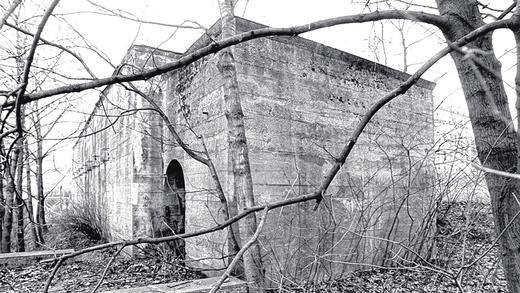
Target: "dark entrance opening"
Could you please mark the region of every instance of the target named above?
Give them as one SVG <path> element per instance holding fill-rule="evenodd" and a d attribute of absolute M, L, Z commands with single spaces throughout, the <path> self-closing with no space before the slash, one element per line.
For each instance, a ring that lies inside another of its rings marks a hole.
<path fill-rule="evenodd" d="M 181 165 L 177 160 L 172 160 L 167 167 L 164 187 L 165 193 L 165 201 L 163 217 L 164 219 L 164 225 L 162 225 L 161 232 L 162 236 L 166 236 L 185 233 L 185 210 L 186 206 L 185 195 L 185 184 L 183 172 Z M 176 257 L 184 259 L 186 254 L 185 251 L 185 240 L 180 239 L 173 242 L 169 242 L 169 245 Z"/>

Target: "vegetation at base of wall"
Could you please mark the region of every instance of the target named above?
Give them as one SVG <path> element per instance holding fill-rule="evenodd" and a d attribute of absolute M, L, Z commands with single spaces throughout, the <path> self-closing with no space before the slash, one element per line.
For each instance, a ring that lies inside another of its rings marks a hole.
<path fill-rule="evenodd" d="M 489 204 L 468 201 L 460 202 L 442 202 L 438 211 L 440 222 L 437 227 L 436 241 L 437 255 L 429 261 L 447 271 L 455 271 L 460 265 L 469 263 L 494 244 L 492 215 Z M 340 278 L 328 279 L 321 282 L 295 283 L 286 282 L 272 287 L 272 292 L 348 292 L 364 293 L 374 292 L 458 292 L 457 288 L 451 280 L 439 273 L 432 272 L 424 263 L 422 268 L 411 263 L 408 268 L 401 267 L 370 269 L 346 274 Z M 204 277 L 199 273 L 188 269 L 178 263 L 165 261 L 163 255 L 153 250 L 144 250 L 145 258 L 129 259 L 122 255 L 118 257 L 110 269 L 101 291 L 108 289 L 124 288 L 193 279 Z M 66 264 L 58 278 L 56 287 L 58 292 L 90 292 L 98 280 L 107 260 L 114 254 L 115 250 L 110 251 L 90 253 L 76 261 Z M 492 292 L 503 293 L 507 292 L 503 272 L 497 259 L 498 250 L 496 246 L 477 263 L 462 274 L 461 285 L 465 292 Z M 4 268 L 0 269 L 0 281 L 5 280 L 18 291 L 39 292 L 43 282 L 34 282 L 35 278 L 45 280 L 51 267 L 48 263 L 8 269 Z M 9 290 L 7 283 L 0 283 L 0 293 Z M 452 258 L 452 262 L 443 262 L 444 257 Z M 462 260 L 461 255 L 465 255 L 466 259 Z"/>
<path fill-rule="evenodd" d="M 110 238 L 110 231 L 108 225 L 108 217 L 105 209 L 99 205 L 87 200 L 69 205 L 56 219 L 56 232 L 60 233 L 62 237 L 66 237 L 70 241 L 64 243 L 71 245 L 68 247 L 63 247 L 66 248 L 82 246 L 88 242 L 93 242 L 97 243 L 104 242 L 108 242 Z M 59 245 L 63 246 L 64 244 Z"/>
<path fill-rule="evenodd" d="M 461 292 L 454 282 L 449 278 L 441 273 L 433 271 L 438 268 L 451 273 L 457 272 L 461 266 L 470 264 L 476 259 L 485 254 L 479 261 L 460 274 L 460 286 L 463 292 L 507 292 L 505 277 L 498 258 L 498 249 L 495 243 L 493 219 L 490 204 L 468 201 L 451 201 L 442 203 L 438 209 L 438 219 L 437 232 L 435 241 L 437 250 L 435 255 L 429 262 L 437 267 L 435 268 L 425 263 L 410 263 L 406 268 L 402 266 L 387 268 L 368 269 L 351 273 L 341 278 L 301 284 L 280 284 L 280 289 L 274 291 L 279 292 L 354 292 L 359 293 L 386 292 Z"/>

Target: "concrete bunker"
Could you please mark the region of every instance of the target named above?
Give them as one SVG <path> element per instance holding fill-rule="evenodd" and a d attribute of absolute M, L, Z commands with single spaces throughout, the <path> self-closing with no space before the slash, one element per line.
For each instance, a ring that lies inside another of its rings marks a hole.
<path fill-rule="evenodd" d="M 328 201 L 311 213 L 314 202 L 290 207 L 271 214 L 259 239 L 264 247 L 263 260 L 267 275 L 273 280 L 300 279 L 315 280 L 361 267 L 361 263 L 381 265 L 395 258 L 391 251 L 402 253 L 400 246 L 374 240 L 384 237 L 426 254 L 422 239 L 429 241 L 434 215 L 427 212 L 434 203 L 430 151 L 434 141 L 432 83 L 420 79 L 408 92 L 382 109 L 367 127 L 342 170 L 337 175 L 328 190 Z M 260 205 L 302 194 L 314 189 L 334 163 L 332 155 L 338 153 L 360 118 L 375 101 L 408 78 L 407 74 L 315 42 L 298 37 L 274 37 L 254 40 L 235 46 L 237 75 L 244 114 L 256 203 Z M 180 146 L 169 138 L 167 127 L 158 115 L 143 112 L 131 117 L 123 117 L 115 126 L 116 136 L 106 131 L 83 137 L 74 145 L 75 191 L 73 197 L 80 198 L 90 197 L 103 198 L 108 210 L 111 234 L 114 239 L 130 239 L 152 235 L 163 236 L 209 228 L 221 222 L 221 202 L 213 191 L 215 186 L 206 166 L 188 156 Z M 154 90 L 153 98 L 175 126 L 182 140 L 194 150 L 203 150 L 198 135 L 204 138 L 226 195 L 233 194 L 233 177 L 227 140 L 228 131 L 223 106 L 222 82 L 214 56 L 207 56 L 186 67 L 155 78 L 142 85 L 142 91 Z M 226 230 L 208 234 L 175 243 L 174 250 L 190 266 L 218 270 L 224 266 L 227 253 Z M 148 102 L 121 86 L 113 85 L 105 89 L 83 130 L 85 134 L 111 127 L 105 113 L 119 116 L 121 108 L 148 107 Z M 178 59 L 180 54 L 149 47 L 136 45 L 131 47 L 122 64 L 132 64 L 121 69 L 124 74 L 136 73 L 136 68 L 148 69 Z M 96 182 L 89 168 L 92 155 L 102 153 L 106 148 L 111 154 L 105 163 L 100 184 L 86 184 L 86 180 Z M 208 32 L 193 44 L 188 53 L 218 38 L 220 24 L 216 23 Z M 265 26 L 237 17 L 237 31 L 244 32 Z M 413 170 L 414 180 L 405 180 Z M 395 219 L 400 229 L 391 226 Z M 406 208 L 399 208 L 397 203 L 403 202 Z"/>

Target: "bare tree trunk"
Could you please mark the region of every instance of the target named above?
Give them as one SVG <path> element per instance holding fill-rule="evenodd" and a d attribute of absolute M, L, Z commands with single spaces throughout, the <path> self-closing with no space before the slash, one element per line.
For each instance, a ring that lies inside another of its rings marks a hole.
<path fill-rule="evenodd" d="M 46 225 L 45 212 L 45 200 L 43 184 L 43 158 L 39 157 L 36 159 L 37 165 L 36 177 L 37 189 L 37 212 L 36 221 L 38 224 L 40 230 L 47 231 L 48 229 Z"/>
<path fill-rule="evenodd" d="M 4 177 L 6 174 L 4 166 L 0 166 L 0 252 L 2 252 L 1 249 L 1 240 L 3 228 L 3 225 L 4 221 L 3 221 L 5 213 L 5 209 L 6 203 L 4 193 Z M 4 143 L 0 142 L 0 148 L 4 149 L 3 148 L 3 144 Z"/>
<path fill-rule="evenodd" d="M 30 158 L 30 154 L 28 146 L 28 142 L 29 141 L 25 140 L 24 145 L 24 151 L 26 155 L 26 159 L 25 163 L 26 169 L 26 179 L 27 185 L 26 189 L 27 197 L 26 205 L 27 203 L 28 216 L 30 223 L 31 235 L 33 242 L 33 248 L 35 249 L 41 246 L 43 242 L 38 232 L 37 225 L 35 221 L 34 212 L 33 202 L 31 173 Z"/>
<path fill-rule="evenodd" d="M 223 89 L 224 93 L 225 115 L 227 120 L 228 136 L 228 152 L 231 157 L 233 174 L 233 200 L 238 203 L 239 210 L 254 206 L 255 204 L 249 158 L 244 123 L 244 116 L 241 105 L 239 94 L 235 63 L 232 49 L 228 48 L 221 51 L 217 66 L 224 80 L 224 84 Z M 263 291 L 264 283 L 264 275 L 260 250 L 258 243 L 256 242 L 245 252 L 243 257 L 245 273 L 247 281 L 255 286 L 254 290 L 259 291 Z M 233 11 L 234 7 L 232 0 L 219 0 L 219 5 L 221 12 L 221 23 L 222 29 L 221 38 L 225 39 L 235 34 L 235 20 Z M 257 229 L 257 222 L 256 215 L 253 213 L 248 216 L 240 227 L 242 239 L 251 239 Z"/>
<path fill-rule="evenodd" d="M 11 157 L 11 163 L 6 165 L 6 175 L 7 179 L 5 191 L 5 211 L 3 221 L 2 233 L 1 242 L 0 248 L 1 252 L 6 253 L 11 252 L 11 237 L 13 222 L 13 211 L 15 188 L 15 180 L 16 168 L 18 160 L 20 150 L 16 147 L 13 151 L 13 155 Z"/>
<path fill-rule="evenodd" d="M 2 253 L 6 253 L 11 252 L 11 242 L 12 220 L 12 204 L 13 206 L 12 196 L 14 192 L 11 186 L 13 186 L 12 179 L 8 177 L 11 177 L 8 170 L 5 175 L 8 176 L 6 184 L 5 196 L 5 200 L 4 215 L 2 223 L 2 229 L 1 242 L 0 249 Z"/>
<path fill-rule="evenodd" d="M 18 159 L 16 163 L 16 184 L 14 198 L 15 208 L 13 212 L 16 220 L 15 224 L 16 230 L 16 235 L 15 248 L 16 252 L 21 252 L 25 251 L 24 218 L 24 210 L 25 206 L 23 198 L 23 181 L 24 149 L 24 145 L 25 137 L 22 136 L 18 139 L 17 144 L 17 148 L 19 151 Z M 21 122 L 21 128 L 25 130 L 25 105 L 23 105 L 20 110 Z"/>
<path fill-rule="evenodd" d="M 46 225 L 45 214 L 45 201 L 43 181 L 43 136 L 42 138 L 40 119 L 39 113 L 36 109 L 35 114 L 35 119 L 34 126 L 36 134 L 36 144 L 37 148 L 36 157 L 36 176 L 37 198 L 37 205 L 36 222 L 38 225 L 39 235 L 44 235 L 40 232 L 49 230 Z M 38 108 L 36 103 L 35 108 Z"/>
<path fill-rule="evenodd" d="M 501 77 L 501 65 L 493 53 L 492 36 L 488 33 L 468 45 L 464 55 L 460 50 L 451 54 L 456 66 L 465 96 L 473 129 L 478 155 L 482 165 L 493 169 L 515 173 L 518 171 L 518 137 L 514 130 L 512 117 L 509 110 L 507 98 Z M 500 239 L 500 243 L 502 254 L 502 263 L 510 292 L 520 292 L 520 224 L 514 217 L 520 212 L 519 199 L 520 201 L 520 188 L 514 180 L 486 172 L 485 176 L 490 195 L 494 217 L 496 234 Z M 478 27 L 484 24 L 477 6 L 477 0 L 458 1 L 454 0 L 437 0 L 440 14 L 448 19 L 451 24 L 450 28 L 443 31 L 447 41 L 452 42 Z"/>
<path fill-rule="evenodd" d="M 20 138 L 18 142 L 18 146 L 20 149 L 20 153 L 18 158 L 16 174 L 16 178 L 15 201 L 14 199 L 15 205 L 14 213 L 16 221 L 16 236 L 15 249 L 17 252 L 21 252 L 25 251 L 25 246 L 24 223 L 24 201 L 22 197 L 23 193 L 23 159 L 24 161 L 23 140 L 25 138 Z M 22 115 L 24 115 L 23 110 L 26 107 L 22 107 Z M 22 121 L 24 118 L 22 116 Z"/>
<path fill-rule="evenodd" d="M 236 205 L 236 201 L 231 201 L 231 206 L 226 197 L 219 180 L 217 172 L 213 163 L 209 157 L 209 153 L 207 150 L 205 143 L 204 144 L 204 148 L 209 160 L 208 167 L 211 175 L 216 186 L 218 196 L 220 201 L 223 214 L 224 221 L 225 221 L 238 214 Z M 238 225 L 233 224 L 228 227 L 227 231 L 228 251 L 229 256 L 228 259 L 228 266 L 233 262 L 235 257 L 239 252 L 241 248 L 239 243 L 240 241 L 239 229 Z M 232 273 L 237 276 L 241 276 L 245 274 L 242 260 L 237 260 Z"/>

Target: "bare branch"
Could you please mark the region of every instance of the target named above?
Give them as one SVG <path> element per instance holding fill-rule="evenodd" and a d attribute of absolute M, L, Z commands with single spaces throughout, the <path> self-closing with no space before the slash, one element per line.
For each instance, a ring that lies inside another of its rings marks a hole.
<path fill-rule="evenodd" d="M 40 38 L 40 41 L 44 44 L 57 48 L 66 52 L 79 61 L 92 78 L 97 78 L 83 59 L 80 55 L 67 48 L 63 46 L 49 41 L 43 38 Z M 14 29 L 24 34 L 35 37 L 33 36 L 35 35 L 19 27 L 8 22 L 5 22 L 5 25 Z"/>
<path fill-rule="evenodd" d="M 491 173 L 497 175 L 509 178 L 518 179 L 520 180 L 520 174 L 517 174 L 503 171 L 497 170 L 479 165 L 471 162 L 471 166 L 474 167 L 474 168 L 487 173 Z"/>
<path fill-rule="evenodd" d="M 0 22 L 0 30 L 2 27 L 6 22 L 9 17 L 20 4 L 21 4 L 22 0 L 14 0 L 11 4 L 9 8 L 4 13 Z"/>
<path fill-rule="evenodd" d="M 36 32 L 28 55 L 25 64 L 25 66 L 21 81 L 21 87 L 17 95 L 15 108 L 16 118 L 16 126 L 19 136 L 21 136 L 23 131 L 22 126 L 21 116 L 20 112 L 22 104 L 24 104 L 24 96 L 29 80 L 29 76 L 30 70 L 34 57 L 39 40 L 42 32 L 50 16 L 55 8 L 59 2 L 59 0 L 54 0 L 48 8 L 39 24 Z"/>
<path fill-rule="evenodd" d="M 185 20 L 182 24 L 178 25 L 158 22 L 145 20 L 140 19 L 134 15 L 126 11 L 123 12 L 131 16 L 124 15 L 120 9 L 117 12 L 107 8 L 99 4 L 89 0 L 87 2 L 105 12 L 106 13 L 96 13 L 98 14 L 117 17 L 142 24 L 149 24 L 153 25 L 169 27 L 179 29 L 197 29 L 206 30 L 206 28 L 194 21 Z M 185 25 L 183 23 L 193 23 L 193 26 Z"/>
<path fill-rule="evenodd" d="M 387 19 L 405 19 L 413 21 L 424 22 L 441 28 L 448 28 L 449 24 L 444 17 L 437 15 L 420 12 L 392 10 L 386 11 L 378 11 L 370 13 L 345 16 L 327 19 L 298 26 L 283 28 L 265 28 L 254 30 L 236 35 L 222 40 L 213 42 L 209 45 L 184 56 L 173 62 L 160 66 L 156 68 L 129 75 L 117 75 L 89 82 L 74 84 L 43 91 L 25 96 L 24 102 L 29 102 L 65 93 L 79 92 L 84 90 L 118 83 L 135 81 L 148 79 L 182 67 L 210 54 L 215 53 L 223 49 L 246 41 L 269 36 L 294 36 L 319 29 L 343 24 L 371 22 Z M 509 26 L 516 26 L 515 22 L 511 20 L 497 22 L 484 26 L 488 31 Z M 6 102 L 3 106 L 12 106 L 13 102 Z M 487 31 L 476 33 L 475 37 Z"/>
<path fill-rule="evenodd" d="M 96 285 L 92 290 L 91 293 L 96 293 L 98 289 L 99 289 L 103 282 L 106 277 L 107 274 L 110 267 L 119 254 L 120 254 L 125 247 L 123 244 L 117 251 L 116 251 L 109 261 L 105 267 L 105 268 L 100 279 Z"/>
<path fill-rule="evenodd" d="M 155 101 L 142 92 L 129 82 L 130 88 L 126 87 L 125 88 L 130 91 L 134 92 L 150 103 L 152 107 L 151 109 L 158 113 L 159 115 L 165 123 L 168 129 L 176 141 L 179 145 L 189 156 L 202 163 L 208 166 L 208 159 L 201 156 L 195 152 L 195 151 L 188 147 L 180 137 L 170 121 L 168 117 Z"/>

